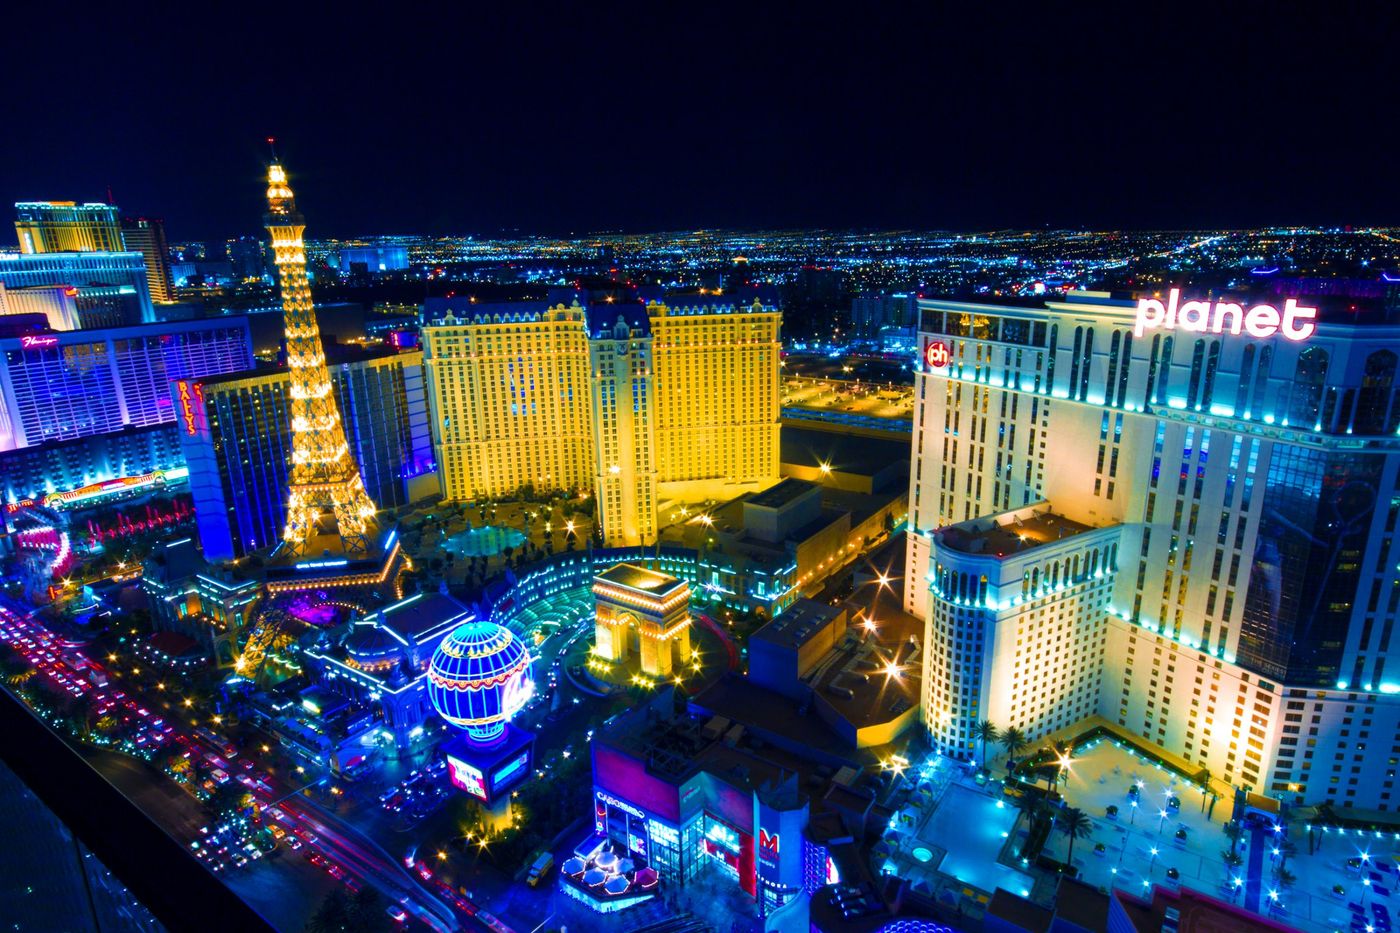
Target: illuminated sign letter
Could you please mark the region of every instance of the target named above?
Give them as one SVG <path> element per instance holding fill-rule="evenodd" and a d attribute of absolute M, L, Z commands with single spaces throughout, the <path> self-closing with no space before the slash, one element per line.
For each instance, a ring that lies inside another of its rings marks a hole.
<path fill-rule="evenodd" d="M 1261 304 L 1253 307 L 1246 313 L 1244 326 L 1246 333 L 1253 337 L 1262 338 L 1274 335 L 1277 331 L 1280 320 L 1279 313 L 1275 307 L 1265 304 Z"/>
<path fill-rule="evenodd" d="M 765 829 L 759 828 L 759 846 L 761 850 L 773 856 L 777 856 L 779 852 L 779 833 L 769 834 Z"/>
<path fill-rule="evenodd" d="M 1139 299 L 1134 333 L 1136 337 L 1141 337 L 1146 329 L 1153 329 L 1163 326 L 1167 326 L 1167 310 L 1164 304 L 1158 299 Z M 1177 293 L 1174 288 L 1171 293 Z"/>
<path fill-rule="evenodd" d="M 1299 341 L 1309 339 L 1316 331 L 1317 308 L 1299 306 L 1296 299 L 1289 298 L 1285 303 L 1282 327 L 1284 336 L 1290 340 Z M 1299 324 L 1300 320 L 1307 323 Z"/>
<path fill-rule="evenodd" d="M 1223 334 L 1226 330 L 1223 320 L 1228 313 L 1231 317 L 1231 323 L 1228 329 L 1229 333 L 1236 335 L 1241 334 L 1244 310 L 1241 305 L 1232 302 L 1218 301 L 1215 306 L 1211 324 L 1211 329 L 1214 333 Z"/>
<path fill-rule="evenodd" d="M 1177 326 L 1183 330 L 1197 332 L 1206 332 L 1210 310 L 1210 301 L 1191 300 L 1182 304 L 1177 316 Z"/>
<path fill-rule="evenodd" d="M 177 386 L 182 418 L 187 434 L 191 436 L 196 435 L 196 425 L 190 385 L 186 380 L 178 380 Z"/>
<path fill-rule="evenodd" d="M 928 344 L 925 353 L 926 361 L 931 368 L 940 369 L 947 366 L 951 357 L 951 352 L 947 345 L 940 341 L 933 341 Z"/>

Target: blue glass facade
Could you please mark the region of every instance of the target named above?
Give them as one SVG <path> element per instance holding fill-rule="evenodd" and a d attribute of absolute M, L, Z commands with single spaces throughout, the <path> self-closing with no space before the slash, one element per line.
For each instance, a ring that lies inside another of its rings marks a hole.
<path fill-rule="evenodd" d="M 73 490 L 98 482 L 183 467 L 185 463 L 175 424 L 163 424 L 0 452 L 0 502 L 15 503 L 28 499 L 39 500 L 50 493 Z"/>
<path fill-rule="evenodd" d="M 234 317 L 0 339 L 0 451 L 107 433 L 131 427 L 175 422 L 177 413 L 170 392 L 171 382 L 247 369 L 253 362 L 252 347 L 246 318 Z"/>
<path fill-rule="evenodd" d="M 281 539 L 285 517 L 286 483 L 291 448 L 286 372 L 246 373 L 190 385 L 191 423 L 181 432 L 204 552 L 210 560 L 230 559 L 272 545 Z M 329 371 L 349 443 L 371 499 L 381 508 L 397 508 L 411 502 L 409 480 L 434 472 L 418 353 L 410 353 L 330 366 Z M 174 402 L 181 404 L 178 384 Z"/>
<path fill-rule="evenodd" d="M 1383 455 L 1334 452 L 1292 445 L 1276 445 L 1265 484 L 1260 528 L 1256 540 L 1238 650 L 1238 662 L 1272 677 L 1303 686 L 1328 686 L 1345 677 L 1339 670 L 1359 586 L 1362 563 L 1378 499 L 1384 464 Z"/>

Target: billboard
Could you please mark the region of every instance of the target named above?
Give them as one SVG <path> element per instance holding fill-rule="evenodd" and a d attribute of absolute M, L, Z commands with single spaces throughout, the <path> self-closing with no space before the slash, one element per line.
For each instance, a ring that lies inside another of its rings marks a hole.
<path fill-rule="evenodd" d="M 447 761 L 449 766 L 450 778 L 453 785 L 483 800 L 488 798 L 482 772 L 473 766 L 448 754 Z"/>

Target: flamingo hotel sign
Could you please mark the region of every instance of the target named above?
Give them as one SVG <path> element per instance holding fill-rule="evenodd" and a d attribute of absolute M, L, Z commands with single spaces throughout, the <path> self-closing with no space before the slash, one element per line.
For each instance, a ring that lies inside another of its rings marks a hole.
<path fill-rule="evenodd" d="M 1148 330 L 1164 329 L 1217 334 L 1247 335 L 1260 340 L 1280 334 L 1291 341 L 1304 341 L 1315 335 L 1318 308 L 1301 306 L 1296 299 L 1287 298 L 1282 309 L 1270 304 L 1258 304 L 1248 308 L 1238 303 L 1224 300 L 1180 300 L 1180 289 L 1171 288 L 1166 303 L 1153 297 L 1138 300 L 1134 334 L 1139 338 Z"/>

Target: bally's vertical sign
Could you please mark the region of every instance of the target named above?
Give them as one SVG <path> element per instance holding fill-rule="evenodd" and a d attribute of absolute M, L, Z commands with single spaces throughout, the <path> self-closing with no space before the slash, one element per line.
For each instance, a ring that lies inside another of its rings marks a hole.
<path fill-rule="evenodd" d="M 195 436 L 204 426 L 204 400 L 202 384 L 179 379 L 175 384 L 175 400 L 182 428 L 188 436 Z"/>

